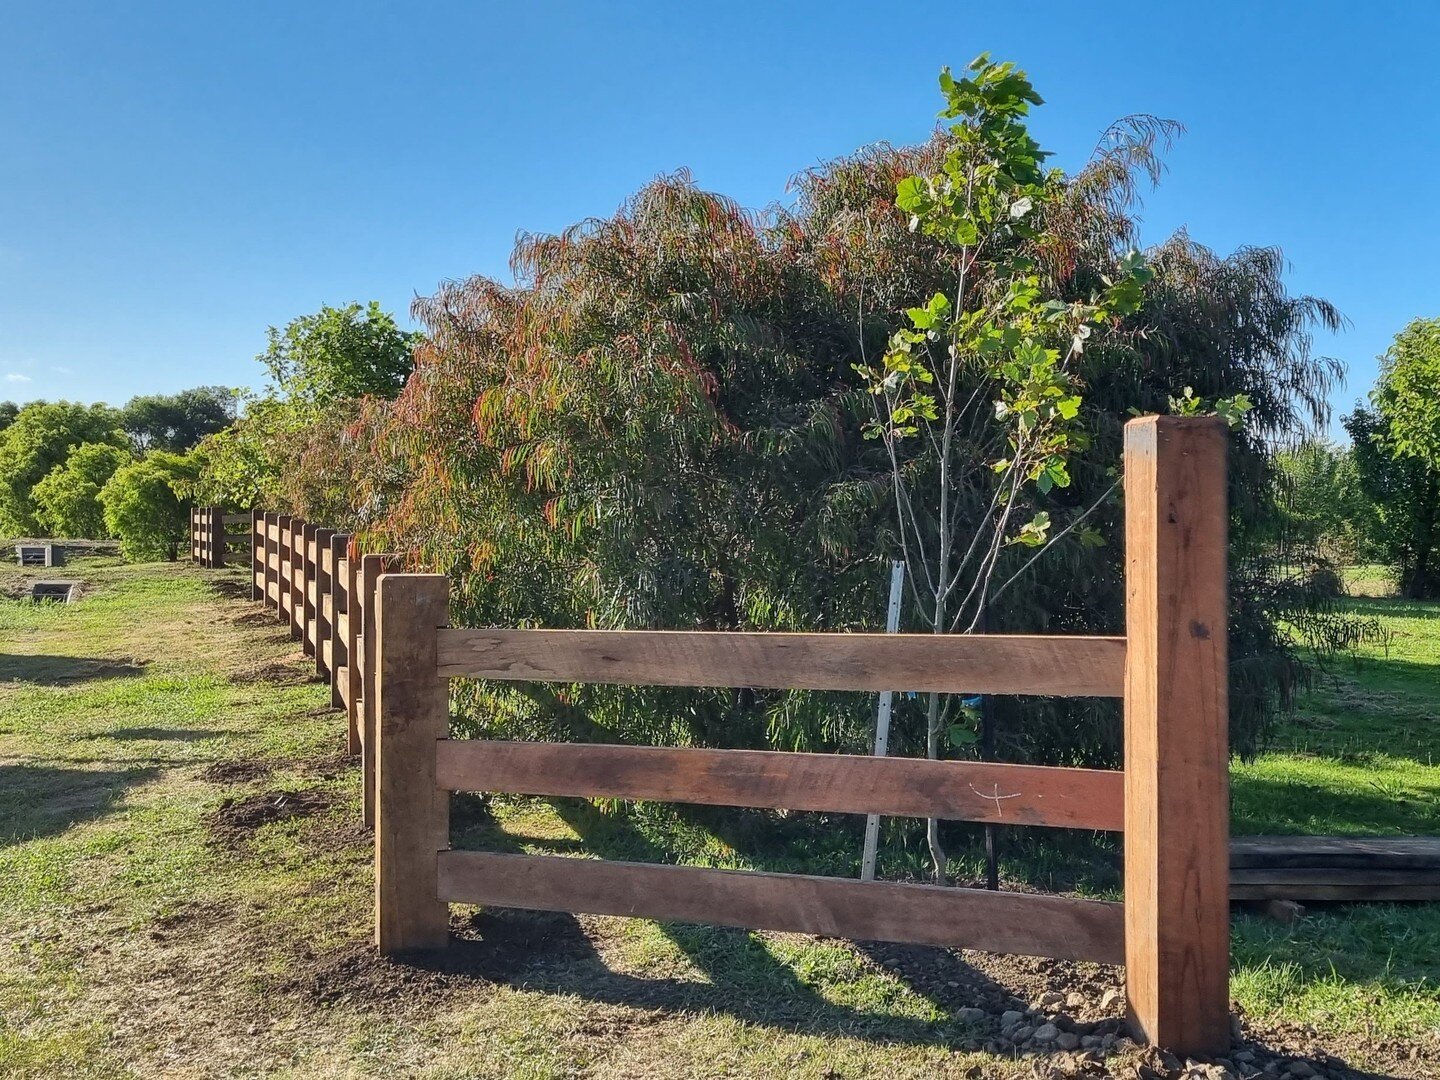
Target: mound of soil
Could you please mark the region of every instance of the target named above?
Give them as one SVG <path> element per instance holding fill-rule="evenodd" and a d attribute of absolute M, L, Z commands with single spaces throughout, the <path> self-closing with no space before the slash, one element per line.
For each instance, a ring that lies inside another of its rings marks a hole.
<path fill-rule="evenodd" d="M 235 798 L 226 798 L 211 816 L 209 822 L 212 833 L 219 839 L 233 841 L 246 837 L 263 825 L 292 818 L 313 816 L 325 810 L 330 804 L 331 796 L 319 791 L 293 791 L 277 790 Z"/>
<path fill-rule="evenodd" d="M 230 683 L 240 685 L 266 683 L 279 686 L 293 686 L 320 682 L 325 680 L 312 667 L 302 668 L 293 663 L 285 661 L 274 661 L 254 668 L 238 671 L 230 675 Z"/>

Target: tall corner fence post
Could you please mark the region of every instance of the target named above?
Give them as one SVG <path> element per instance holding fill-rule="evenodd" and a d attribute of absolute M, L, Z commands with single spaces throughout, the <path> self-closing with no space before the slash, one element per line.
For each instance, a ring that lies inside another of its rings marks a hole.
<path fill-rule="evenodd" d="M 1182 1056 L 1216 1055 L 1229 1047 L 1228 746 L 1226 425 L 1217 417 L 1151 417 L 1130 420 L 1125 429 L 1126 596 L 1124 905 L 1127 997 L 1131 1025 L 1144 1040 Z"/>
<path fill-rule="evenodd" d="M 376 766 L 377 791 L 375 829 L 376 942 L 382 956 L 448 945 L 448 904 L 438 899 L 438 853 L 448 846 L 449 793 L 437 788 L 436 767 L 437 743 L 448 736 L 448 680 L 439 675 L 437 630 L 448 624 L 448 577 L 436 574 L 385 574 L 379 578 L 374 624 L 377 648 L 376 707 L 377 711 Z"/>

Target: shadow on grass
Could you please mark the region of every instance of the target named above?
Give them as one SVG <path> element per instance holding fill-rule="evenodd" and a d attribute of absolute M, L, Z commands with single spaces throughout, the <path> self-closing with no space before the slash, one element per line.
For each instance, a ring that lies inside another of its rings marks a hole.
<path fill-rule="evenodd" d="M 1342 788 L 1330 783 L 1317 784 L 1294 778 L 1273 778 L 1249 773 L 1235 776 L 1232 783 L 1232 831 L 1238 835 L 1250 834 L 1425 835 L 1440 832 L 1440 792 L 1435 785 L 1391 782 L 1374 782 L 1370 786 Z"/>
<path fill-rule="evenodd" d="M 105 816 L 115 808 L 129 788 L 149 781 L 160 772 L 154 766 L 109 770 L 92 770 L 25 765 L 0 765 L 0 846 L 8 846 L 30 840 L 58 835 L 75 825 Z"/>
<path fill-rule="evenodd" d="M 167 741 L 194 742 L 234 734 L 227 731 L 198 728 L 167 728 L 146 726 L 113 729 L 77 737 L 83 740 L 148 741 Z"/>
<path fill-rule="evenodd" d="M 60 686 L 91 680 L 130 677 L 143 674 L 144 664 L 112 659 L 41 654 L 31 655 L 10 655 L 0 656 L 0 682 L 21 682 L 35 685 Z"/>
<path fill-rule="evenodd" d="M 882 1008 L 871 1010 L 832 1002 L 773 954 L 765 941 L 742 929 L 658 922 L 659 929 L 699 971 L 703 978 L 648 978 L 612 970 L 574 914 L 488 909 L 473 918 L 469 931 L 458 933 L 445 953 L 417 954 L 411 962 L 455 974 L 463 973 L 519 988 L 576 995 L 594 1001 L 643 1009 L 720 1012 L 751 1023 L 803 1033 L 854 1036 L 878 1042 L 949 1046 L 981 1035 L 978 1029 L 946 1014 L 937 1022 L 902 1016 Z M 601 814 L 588 803 L 556 799 L 554 808 L 581 837 L 535 840 L 532 844 L 554 854 L 582 850 L 618 860 L 670 862 L 666 851 L 623 820 Z M 515 838 L 502 830 L 478 800 L 458 800 L 453 818 L 468 846 L 513 853 L 523 850 Z M 984 983 L 991 997 L 1009 994 L 944 950 L 926 950 L 950 957 L 969 983 Z"/>
<path fill-rule="evenodd" d="M 1338 604 L 1344 613 L 1367 617 L 1383 617 L 1429 619 L 1440 618 L 1440 602 L 1410 600 L 1393 597 L 1347 597 Z"/>

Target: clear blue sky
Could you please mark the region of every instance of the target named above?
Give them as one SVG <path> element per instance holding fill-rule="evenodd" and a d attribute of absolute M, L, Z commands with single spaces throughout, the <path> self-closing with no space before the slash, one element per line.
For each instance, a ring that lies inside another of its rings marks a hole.
<path fill-rule="evenodd" d="M 1147 242 L 1180 227 L 1221 252 L 1243 244 L 1280 245 L 1291 263 L 1290 286 L 1334 300 L 1354 325 L 1319 347 L 1349 365 L 1349 383 L 1333 400 L 1343 411 L 1371 385 L 1377 355 L 1410 317 L 1440 314 L 1440 63 L 1440 6 L 1433 3 L 977 4 L 729 3 L 25 3 L 7 0 L 0 17 L 0 397 L 111 400 L 205 383 L 257 385 L 265 328 L 327 304 L 375 298 L 399 313 L 445 278 L 505 273 L 516 230 L 552 231 L 588 215 L 607 215 L 652 175 L 688 166 L 700 184 L 757 207 L 784 198 L 787 178 L 809 165 L 877 140 L 918 141 L 935 123 L 937 70 L 986 50 L 1024 65 L 1047 100 L 1033 127 L 1063 167 L 1080 164 L 1109 120 L 1144 111 L 1183 121 L 1189 131 L 1169 157 L 1170 174 L 1145 205 Z"/>

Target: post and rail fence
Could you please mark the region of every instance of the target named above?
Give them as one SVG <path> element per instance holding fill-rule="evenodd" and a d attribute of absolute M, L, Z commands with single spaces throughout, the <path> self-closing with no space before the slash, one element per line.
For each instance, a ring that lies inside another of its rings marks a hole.
<path fill-rule="evenodd" d="M 204 568 L 219 568 L 235 561 L 241 551 L 248 550 L 252 540 L 249 532 L 234 527 L 250 522 L 251 514 L 226 512 L 218 507 L 197 507 L 190 509 L 190 525 L 191 559 Z"/>
<path fill-rule="evenodd" d="M 1229 1045 L 1228 760 L 1225 426 L 1216 418 L 1144 417 L 1126 425 L 1124 456 L 1126 615 L 1123 635 L 905 634 L 477 629 L 450 627 L 447 576 L 401 572 L 397 555 L 357 553 L 350 537 L 287 515 L 255 512 L 252 517 L 252 597 L 271 607 L 331 681 L 333 700 L 347 711 L 350 750 L 363 758 L 365 816 L 375 835 L 376 942 L 385 955 L 447 946 L 450 903 L 631 916 L 1125 964 L 1129 1017 L 1137 1035 L 1180 1054 L 1220 1053 Z M 451 678 L 545 682 L 1112 697 L 1124 702 L 1124 769 L 1108 770 L 812 753 L 451 739 L 448 683 Z M 1124 902 L 928 885 L 450 849 L 449 796 L 456 791 L 625 799 L 921 817 L 1124 833 Z"/>

